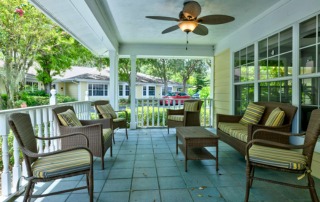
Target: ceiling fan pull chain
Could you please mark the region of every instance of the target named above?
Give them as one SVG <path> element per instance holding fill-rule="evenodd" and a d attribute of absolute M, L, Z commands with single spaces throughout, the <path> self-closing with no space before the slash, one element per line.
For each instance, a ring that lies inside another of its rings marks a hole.
<path fill-rule="evenodd" d="M 186 34 L 186 50 L 188 50 L 188 31 Z"/>

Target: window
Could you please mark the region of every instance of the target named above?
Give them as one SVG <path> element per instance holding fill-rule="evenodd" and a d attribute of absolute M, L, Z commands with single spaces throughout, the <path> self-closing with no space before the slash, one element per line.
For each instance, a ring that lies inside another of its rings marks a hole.
<path fill-rule="evenodd" d="M 292 101 L 292 81 L 290 80 L 287 80 L 283 81 L 265 82 L 259 83 L 259 101 L 270 101 L 286 103 L 291 103 Z"/>
<path fill-rule="evenodd" d="M 25 87 L 26 90 L 29 91 L 33 92 L 34 91 L 38 90 L 38 82 L 33 82 L 27 81 Z"/>
<path fill-rule="evenodd" d="M 123 96 L 123 86 L 121 85 L 119 85 L 119 96 Z"/>
<path fill-rule="evenodd" d="M 130 94 L 130 90 L 129 85 L 125 85 L 125 96 L 129 96 Z"/>
<path fill-rule="evenodd" d="M 299 48 L 300 74 L 304 78 L 300 78 L 300 85 L 301 119 L 300 126 L 302 131 L 306 130 L 310 117 L 312 110 L 320 108 L 320 73 L 320 32 L 319 34 L 320 26 L 320 16 L 318 15 L 302 22 L 299 27 L 300 28 L 299 33 L 300 33 Z"/>
<path fill-rule="evenodd" d="M 292 28 L 290 28 L 269 37 L 258 42 L 259 67 L 259 79 L 262 80 L 272 79 L 281 77 L 290 76 L 292 75 Z"/>
<path fill-rule="evenodd" d="M 89 96 L 108 96 L 108 85 L 104 84 L 89 84 L 88 87 Z"/>
<path fill-rule="evenodd" d="M 155 96 L 155 86 L 143 86 L 143 96 Z"/>
<path fill-rule="evenodd" d="M 235 94 L 235 106 L 234 104 L 236 114 L 243 114 L 249 102 L 253 102 L 254 100 L 254 86 L 253 82 L 255 78 L 254 77 L 254 45 L 251 45 L 241 50 L 234 53 L 234 72 Z"/>
<path fill-rule="evenodd" d="M 240 115 L 244 114 L 244 112 L 249 102 L 253 102 L 254 100 L 254 84 L 243 84 L 241 85 L 236 85 L 235 88 L 235 114 Z"/>

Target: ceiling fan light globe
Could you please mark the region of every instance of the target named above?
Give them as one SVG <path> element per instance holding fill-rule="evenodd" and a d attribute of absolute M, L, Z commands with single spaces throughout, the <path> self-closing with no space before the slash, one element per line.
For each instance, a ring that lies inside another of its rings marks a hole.
<path fill-rule="evenodd" d="M 179 28 L 183 31 L 186 32 L 191 32 L 198 26 L 198 22 L 196 21 L 182 21 L 182 22 L 178 24 Z"/>

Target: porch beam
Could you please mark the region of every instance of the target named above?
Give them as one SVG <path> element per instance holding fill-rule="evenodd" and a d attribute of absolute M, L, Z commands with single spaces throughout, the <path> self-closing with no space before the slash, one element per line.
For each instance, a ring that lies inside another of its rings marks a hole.
<path fill-rule="evenodd" d="M 132 55 L 130 56 L 131 62 L 131 66 L 130 83 L 130 106 L 131 112 L 130 116 L 131 118 L 130 125 L 130 129 L 136 129 L 137 125 L 136 120 L 136 113 L 135 109 L 136 99 L 136 87 L 135 89 L 136 83 L 136 55 Z"/>

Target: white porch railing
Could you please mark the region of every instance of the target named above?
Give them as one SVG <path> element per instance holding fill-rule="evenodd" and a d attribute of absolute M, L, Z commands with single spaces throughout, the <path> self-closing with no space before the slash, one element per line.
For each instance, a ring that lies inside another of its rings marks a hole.
<path fill-rule="evenodd" d="M 183 100 L 179 99 L 175 100 L 170 99 L 170 101 L 167 99 L 147 98 L 149 99 L 136 99 L 136 109 L 135 113 L 136 115 L 137 127 L 166 127 L 166 117 L 167 109 L 183 109 Z M 213 127 L 213 99 L 202 99 L 203 103 L 201 110 L 200 118 L 201 126 L 208 127 Z M 169 103 L 172 102 L 172 105 L 166 105 L 163 103 Z"/>
<path fill-rule="evenodd" d="M 10 131 L 8 123 L 8 119 L 10 114 L 20 112 L 27 113 L 30 115 L 32 123 L 35 133 L 38 137 L 53 137 L 59 135 L 59 131 L 57 130 L 56 123 L 54 120 L 52 112 L 52 108 L 58 105 L 45 105 L 41 106 L 6 110 L 0 111 L 0 135 L 2 139 L 2 148 L 1 148 L 3 168 L 1 175 L 1 188 L 0 201 L 2 201 L 6 198 L 20 191 L 21 190 L 16 190 L 17 183 L 21 176 L 27 172 L 22 165 L 24 164 L 20 162 L 19 153 L 19 149 L 17 141 L 14 138 L 13 147 L 13 156 L 8 155 L 11 148 L 9 148 L 8 139 Z M 72 102 L 68 103 L 60 104 L 59 105 L 72 105 L 76 111 L 77 115 L 80 119 L 90 119 L 91 102 L 86 101 L 84 102 Z M 52 151 L 59 149 L 59 145 L 57 141 L 45 141 L 44 144 L 38 141 L 38 149 L 40 153 Z M 10 157 L 13 157 L 13 166 L 11 169 L 9 163 Z"/>
<path fill-rule="evenodd" d="M 56 106 L 71 105 L 73 106 L 79 119 L 91 119 L 91 114 L 94 111 L 90 101 L 85 101 L 81 102 L 72 102 L 55 105 L 48 105 L 15 109 L 0 111 L 0 137 L 2 140 L 2 146 L 0 152 L 2 159 L 3 166 L 2 173 L 0 170 L 1 177 L 0 202 L 11 196 L 21 191 L 24 182 L 20 183 L 22 185 L 18 191 L 16 188 L 17 183 L 21 176 L 25 175 L 26 171 L 23 165 L 20 161 L 19 153 L 20 153 L 17 141 L 14 138 L 13 145 L 9 147 L 8 136 L 9 138 L 10 130 L 8 123 L 8 119 L 11 113 L 21 112 L 30 114 L 35 133 L 39 137 L 52 137 L 60 135 L 52 112 L 52 108 Z M 171 106 L 160 105 L 160 99 L 137 99 L 135 113 L 137 127 L 166 127 L 166 111 L 168 108 L 177 109 L 183 108 L 183 105 L 180 100 L 174 100 Z M 201 109 L 201 125 L 207 127 L 212 127 L 213 102 L 212 99 L 205 99 Z M 43 145 L 42 142 L 38 142 L 38 149 L 40 153 L 54 151 L 60 148 L 58 141 L 45 141 Z M 12 156 L 9 155 L 9 150 L 13 150 Z M 10 157 L 14 164 L 10 164 Z M 52 98 L 51 103 L 55 103 Z"/>

